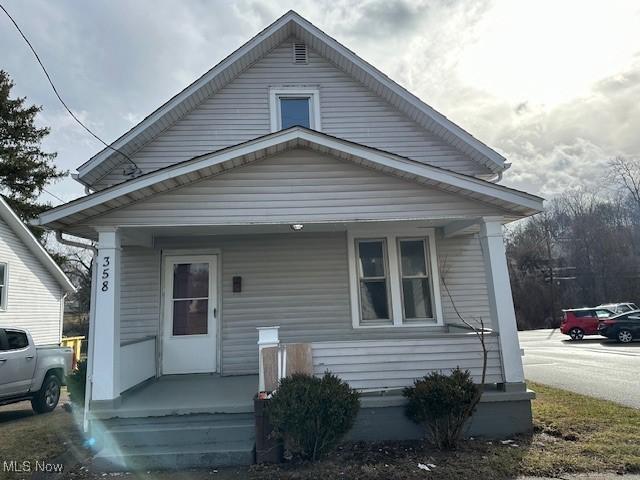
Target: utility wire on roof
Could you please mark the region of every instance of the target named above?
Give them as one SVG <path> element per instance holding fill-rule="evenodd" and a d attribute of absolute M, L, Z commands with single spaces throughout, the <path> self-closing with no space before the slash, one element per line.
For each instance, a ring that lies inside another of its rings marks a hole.
<path fill-rule="evenodd" d="M 132 173 L 135 174 L 142 172 L 141 171 L 137 164 L 125 153 L 108 144 L 97 135 L 79 119 L 67 105 L 60 95 L 47 70 L 33 46 L 14 19 L 1 3 L 0 8 L 8 17 L 31 50 L 44 73 L 56 96 L 60 102 L 73 119 L 90 134 L 107 148 L 108 148 L 126 158 L 137 170 Z"/>
<path fill-rule="evenodd" d="M 44 188 L 42 188 L 43 191 L 56 199 L 63 203 L 63 204 L 67 202 L 55 194 Z"/>

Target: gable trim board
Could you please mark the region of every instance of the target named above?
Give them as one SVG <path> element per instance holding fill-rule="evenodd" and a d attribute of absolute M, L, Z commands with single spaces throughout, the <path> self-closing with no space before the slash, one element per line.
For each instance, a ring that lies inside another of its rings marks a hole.
<path fill-rule="evenodd" d="M 344 46 L 293 11 L 289 11 L 147 117 L 111 144 L 113 148 L 131 155 L 193 109 L 206 98 L 214 94 L 291 35 L 295 36 L 348 74 L 379 95 L 425 129 L 437 135 L 496 174 L 508 168 L 505 158 L 425 103 Z M 89 185 L 126 160 L 121 155 L 110 148 L 105 148 L 78 168 L 77 181 Z"/>
<path fill-rule="evenodd" d="M 4 199 L 0 195 L 0 216 L 11 229 L 34 255 L 40 262 L 51 274 L 65 291 L 69 293 L 75 292 L 76 290 L 72 283 L 49 254 L 26 226 L 9 206 Z"/>
<path fill-rule="evenodd" d="M 34 223 L 54 229 L 61 229 L 120 207 L 126 206 L 150 197 L 218 174 L 276 153 L 295 148 L 307 148 L 342 159 L 353 161 L 357 164 L 421 183 L 452 193 L 482 201 L 512 212 L 518 217 L 530 215 L 542 210 L 542 198 L 472 177 L 427 165 L 402 157 L 300 127 L 292 128 L 274 133 L 219 151 L 204 155 L 155 171 L 76 200 L 44 212 Z"/>

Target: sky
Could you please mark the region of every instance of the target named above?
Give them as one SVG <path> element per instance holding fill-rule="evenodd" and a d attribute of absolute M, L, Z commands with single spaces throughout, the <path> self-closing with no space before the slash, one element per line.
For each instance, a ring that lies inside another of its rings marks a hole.
<path fill-rule="evenodd" d="M 99 0 L 85 3 L 72 0 L 0 0 L 31 40 L 65 100 L 75 113 L 106 141 L 111 142 L 289 9 L 293 9 L 469 132 L 505 156 L 512 165 L 504 174 L 503 184 L 549 198 L 580 185 L 596 190 L 603 188 L 602 176 L 609 160 L 619 155 L 640 159 L 640 2 L 609 0 L 450 0 L 430 1 L 382 0 L 213 1 L 191 0 Z M 4 14 L 0 12 L 0 69 L 6 70 L 15 82 L 14 95 L 26 96 L 29 102 L 44 106 L 37 123 L 52 128 L 43 148 L 58 153 L 57 166 L 71 172 L 103 147 L 76 124 L 59 104 L 31 52 Z M 84 194 L 81 184 L 67 178 L 47 188 L 54 195 L 68 201 Z M 42 198 L 56 205 L 62 202 L 45 192 Z"/>

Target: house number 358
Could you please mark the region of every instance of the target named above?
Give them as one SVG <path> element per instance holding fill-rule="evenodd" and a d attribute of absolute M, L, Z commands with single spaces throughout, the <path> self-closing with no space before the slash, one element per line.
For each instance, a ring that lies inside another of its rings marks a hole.
<path fill-rule="evenodd" d="M 101 289 L 104 293 L 109 290 L 109 285 L 110 257 L 106 255 L 103 259 L 102 268 L 102 275 L 101 273 L 102 283 Z"/>

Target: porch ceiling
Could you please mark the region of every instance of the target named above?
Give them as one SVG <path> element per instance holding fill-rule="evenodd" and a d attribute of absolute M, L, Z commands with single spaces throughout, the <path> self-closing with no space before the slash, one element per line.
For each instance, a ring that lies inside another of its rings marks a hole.
<path fill-rule="evenodd" d="M 299 127 L 289 129 L 264 136 L 254 140 L 167 167 L 54 208 L 42 214 L 34 223 L 48 228 L 82 235 L 82 229 L 76 227 L 89 225 L 91 218 L 189 184 L 205 178 L 212 177 L 271 155 L 295 148 L 309 149 L 408 180 L 432 187 L 497 207 L 514 219 L 534 214 L 542 209 L 542 199 L 536 196 L 440 168 L 422 164 L 400 156 Z"/>

